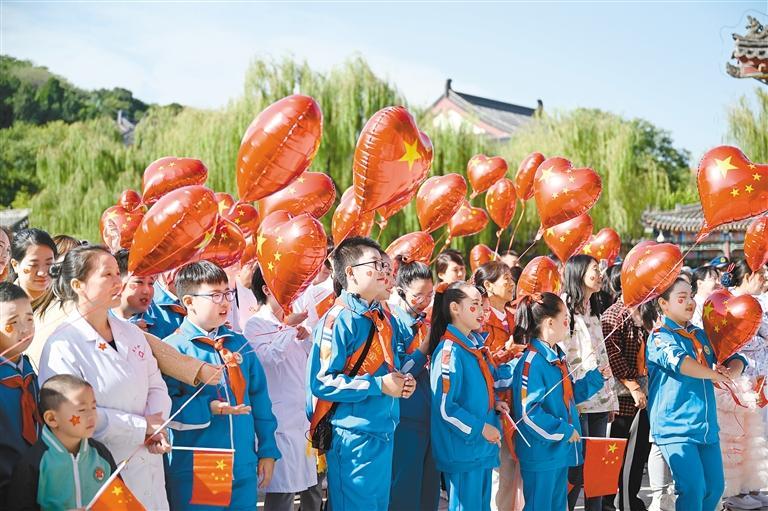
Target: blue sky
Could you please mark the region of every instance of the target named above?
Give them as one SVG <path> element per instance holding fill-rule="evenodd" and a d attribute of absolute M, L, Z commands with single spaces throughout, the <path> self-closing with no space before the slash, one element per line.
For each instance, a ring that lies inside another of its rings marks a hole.
<path fill-rule="evenodd" d="M 768 21 L 768 0 L 748 2 L 684 3 L 207 3 L 114 2 L 78 3 L 50 2 L 2 2 L 0 52 L 29 59 L 86 88 L 123 86 L 145 101 L 165 103 L 174 101 L 198 107 L 219 107 L 241 92 L 245 70 L 253 58 L 292 55 L 323 71 L 360 53 L 378 74 L 393 81 L 412 104 L 426 105 L 439 97 L 449 76 L 458 90 L 533 107 L 540 97 L 548 110 L 594 107 L 631 117 L 642 117 L 671 132 L 676 145 L 691 150 L 694 158 L 725 139 L 727 107 L 759 86 L 755 80 L 736 80 L 725 73 L 725 63 L 733 49 L 731 32 L 743 33 L 747 13 Z"/>

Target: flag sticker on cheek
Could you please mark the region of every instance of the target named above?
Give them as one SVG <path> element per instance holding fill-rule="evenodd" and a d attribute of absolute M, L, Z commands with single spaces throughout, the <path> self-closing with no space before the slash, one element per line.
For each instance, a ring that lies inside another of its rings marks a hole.
<path fill-rule="evenodd" d="M 470 310 L 471 313 L 475 313 L 477 309 L 475 306 L 470 306 L 469 310 Z"/>
<path fill-rule="evenodd" d="M 679 304 L 683 304 L 685 301 L 685 299 L 683 298 L 679 298 L 678 301 Z"/>
<path fill-rule="evenodd" d="M 373 272 L 369 270 L 369 271 L 366 272 L 366 274 L 369 278 L 370 277 L 373 275 Z"/>
<path fill-rule="evenodd" d="M 4 331 L 9 334 L 13 333 L 15 329 L 13 324 L 8 324 L 4 326 Z"/>
<path fill-rule="evenodd" d="M 27 268 L 23 268 L 23 273 L 29 275 L 27 274 L 31 274 L 31 269 Z"/>
<path fill-rule="evenodd" d="M 72 415 L 69 420 L 69 421 L 73 426 L 77 426 L 80 422 L 80 416 L 78 415 Z"/>

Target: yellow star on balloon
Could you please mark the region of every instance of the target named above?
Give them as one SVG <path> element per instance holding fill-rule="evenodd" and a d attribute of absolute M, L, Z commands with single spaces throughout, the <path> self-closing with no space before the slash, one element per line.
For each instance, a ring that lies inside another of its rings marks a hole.
<path fill-rule="evenodd" d="M 752 193 L 754 189 L 753 188 L 751 185 L 746 185 L 745 187 L 745 191 L 748 193 Z"/>
<path fill-rule="evenodd" d="M 408 163 L 409 172 L 412 169 L 414 161 L 421 159 L 422 157 L 417 148 L 417 140 L 412 145 L 403 140 L 405 151 L 404 155 L 397 161 L 403 161 Z"/>
<path fill-rule="evenodd" d="M 554 236 L 555 234 L 554 229 L 552 228 L 548 228 L 546 234 L 549 236 Z"/>
<path fill-rule="evenodd" d="M 583 249 L 583 253 L 587 255 L 591 255 L 592 251 L 591 248 L 591 244 L 586 244 Z"/>
<path fill-rule="evenodd" d="M 267 239 L 260 234 L 257 237 L 257 251 L 260 255 L 261 252 L 263 243 L 266 241 L 266 240 Z"/>
<path fill-rule="evenodd" d="M 706 319 L 710 319 L 711 314 L 714 310 L 714 306 L 710 303 L 706 303 L 703 309 L 703 315 Z"/>
<path fill-rule="evenodd" d="M 274 255 L 275 261 L 280 261 L 281 257 L 281 253 L 277 252 Z"/>
<path fill-rule="evenodd" d="M 298 183 L 303 183 L 305 182 L 305 178 L 302 176 L 303 177 L 299 177 L 297 180 Z"/>
<path fill-rule="evenodd" d="M 738 196 L 739 194 L 739 193 L 738 189 L 734 188 L 733 188 L 730 193 L 734 198 Z"/>
<path fill-rule="evenodd" d="M 545 169 L 542 169 L 542 174 L 540 178 L 539 177 L 539 181 L 545 181 L 548 183 L 550 178 L 552 177 L 552 171 L 553 167 L 549 167 Z"/>
<path fill-rule="evenodd" d="M 205 234 L 205 235 L 203 239 L 200 244 L 195 247 L 197 249 L 201 249 L 207 246 L 210 242 L 214 236 L 214 231 L 210 231 Z"/>
<path fill-rule="evenodd" d="M 268 262 L 268 266 L 267 264 L 269 270 L 272 271 L 274 269 L 274 265 L 272 261 Z"/>
<path fill-rule="evenodd" d="M 731 156 L 729 156 L 723 160 L 721 160 L 716 158 L 714 159 L 717 167 L 721 174 L 722 178 L 725 178 L 729 170 L 737 169 L 739 168 L 731 163 Z"/>

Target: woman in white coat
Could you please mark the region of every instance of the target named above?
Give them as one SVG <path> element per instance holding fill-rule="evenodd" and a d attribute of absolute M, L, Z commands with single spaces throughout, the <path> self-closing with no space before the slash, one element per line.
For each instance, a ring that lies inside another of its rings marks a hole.
<path fill-rule="evenodd" d="M 165 487 L 162 454 L 170 449 L 163 433 L 157 433 L 156 429 L 169 416 L 171 401 L 156 361 L 142 331 L 136 326 L 110 315 L 109 310 L 120 303 L 121 280 L 116 260 L 105 248 L 97 246 L 78 247 L 68 253 L 62 263 L 53 270 L 55 293 L 60 302 L 74 302 L 74 308 L 67 318 L 51 335 L 46 343 L 41 357 L 39 379 L 41 384 L 55 374 L 71 374 L 81 377 L 93 386 L 97 402 L 97 422 L 94 437 L 108 447 L 116 461 L 120 463 L 138 450 L 121 472 L 123 480 L 146 509 L 157 510 L 168 509 Z"/>
<path fill-rule="evenodd" d="M 317 482 L 316 458 L 313 450 L 308 449 L 307 433 L 310 427 L 306 415 L 306 369 L 308 356 L 312 343 L 311 334 L 299 324 L 307 318 L 307 312 L 285 316 L 265 284 L 259 267 L 254 272 L 251 289 L 260 305 L 259 311 L 247 321 L 243 334 L 253 348 L 263 367 L 267 378 L 269 395 L 272 403 L 272 411 L 277 419 L 278 426 L 275 436 L 282 457 L 276 462 L 272 479 L 266 490 L 265 511 L 293 511 L 294 494 L 300 494 L 302 511 L 319 511 L 322 503 L 321 489 Z"/>

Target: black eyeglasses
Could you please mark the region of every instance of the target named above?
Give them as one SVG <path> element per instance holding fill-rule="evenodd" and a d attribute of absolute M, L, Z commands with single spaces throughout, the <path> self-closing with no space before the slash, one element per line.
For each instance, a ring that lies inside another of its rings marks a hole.
<path fill-rule="evenodd" d="M 388 272 L 391 270 L 391 266 L 388 262 L 380 260 L 373 260 L 351 265 L 352 268 L 360 266 L 368 265 L 372 264 L 374 269 L 379 272 Z"/>
<path fill-rule="evenodd" d="M 204 294 L 192 294 L 189 296 L 205 297 L 209 298 L 212 302 L 216 304 L 220 304 L 226 299 L 227 302 L 231 302 L 235 299 L 236 290 L 228 289 L 223 292 L 216 292 Z"/>

